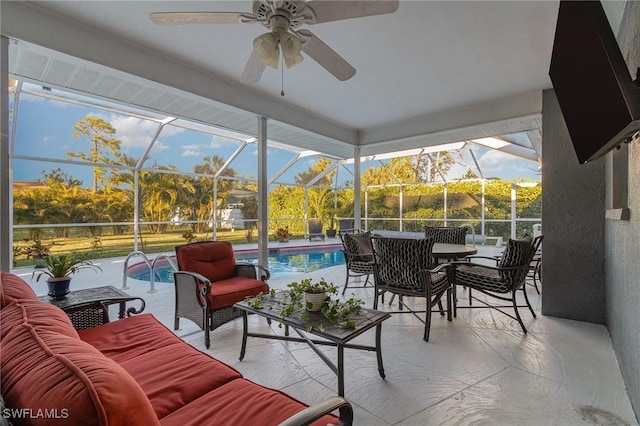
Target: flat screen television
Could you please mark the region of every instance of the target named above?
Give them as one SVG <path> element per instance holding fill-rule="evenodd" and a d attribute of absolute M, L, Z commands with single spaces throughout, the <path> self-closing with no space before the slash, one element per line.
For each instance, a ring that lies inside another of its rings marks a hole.
<path fill-rule="evenodd" d="M 559 10 L 549 74 L 579 162 L 583 164 L 601 157 L 624 142 L 628 142 L 640 129 L 640 89 L 632 79 L 600 1 L 567 1 L 561 0 Z"/>

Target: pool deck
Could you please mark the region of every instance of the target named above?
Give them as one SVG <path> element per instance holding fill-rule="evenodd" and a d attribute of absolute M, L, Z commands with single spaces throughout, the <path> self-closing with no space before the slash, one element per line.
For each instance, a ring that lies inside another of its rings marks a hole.
<path fill-rule="evenodd" d="M 452 322 L 433 314 L 429 343 L 422 340 L 423 325 L 411 315 L 394 315 L 383 324 L 382 351 L 386 380 L 378 375 L 375 354 L 364 351 L 345 351 L 345 396 L 354 406 L 355 425 L 380 426 L 398 425 L 406 426 L 451 424 L 532 425 L 581 425 L 604 424 L 638 425 L 627 393 L 606 326 L 540 315 L 542 299 L 531 286 L 527 292 L 538 316 L 535 320 L 526 309 L 520 310 L 529 334 L 523 334 L 517 322 L 497 312 L 487 309 L 460 310 Z M 266 339 L 249 339 L 245 359 L 238 361 L 242 334 L 242 320 L 232 321 L 211 332 L 212 348 L 204 349 L 203 333 L 195 324 L 183 319 L 175 333 L 188 343 L 239 370 L 246 378 L 262 385 L 281 390 L 307 403 L 315 403 L 337 394 L 337 378 L 305 344 Z M 149 282 L 129 279 L 127 293 L 144 298 L 148 306 L 145 311 L 154 314 L 164 325 L 173 330 L 174 293 L 172 284 L 156 283 L 154 292 L 149 292 Z M 122 287 L 124 257 L 97 261 L 103 272 L 81 271 L 72 278 L 71 290 L 107 285 Z M 269 280 L 269 286 L 279 289 L 302 277 L 321 278 L 342 286 L 345 278 L 345 266 L 341 265 L 322 269 L 303 275 Z M 337 238 L 326 241 L 293 240 L 288 243 L 270 243 L 270 248 L 315 248 L 341 242 Z M 250 316 L 249 325 L 254 332 L 280 334 L 284 331 L 275 324 L 269 326 L 263 318 Z M 40 296 L 46 294 L 46 283 L 31 281 L 32 268 L 19 268 L 12 271 L 27 281 Z M 371 307 L 373 302 L 372 288 L 349 290 Z M 369 332 L 357 337 L 355 343 L 370 345 L 375 341 L 375 333 Z M 478 245 L 479 255 L 495 255 L 503 249 Z M 256 244 L 233 245 L 236 250 L 256 250 Z M 330 360 L 336 357 L 335 348 L 322 348 Z M 385 303 L 378 306 L 380 310 L 397 309 Z M 419 309 L 421 301 L 411 300 Z M 465 297 L 461 289 L 457 296 Z"/>

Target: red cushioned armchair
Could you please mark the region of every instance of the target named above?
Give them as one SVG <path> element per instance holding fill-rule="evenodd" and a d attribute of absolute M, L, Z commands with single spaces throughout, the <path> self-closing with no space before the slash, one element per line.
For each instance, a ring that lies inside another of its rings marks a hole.
<path fill-rule="evenodd" d="M 210 332 L 225 323 L 241 316 L 242 312 L 232 306 L 237 302 L 244 300 L 248 296 L 255 296 L 261 292 L 266 293 L 270 290 L 266 281 L 270 276 L 269 270 L 261 266 L 248 263 L 236 263 L 231 243 L 224 241 L 204 241 L 175 247 L 179 271 L 174 272 L 176 303 L 174 329 L 178 330 L 180 317 L 192 320 L 205 331 L 205 347 L 210 348 Z"/>

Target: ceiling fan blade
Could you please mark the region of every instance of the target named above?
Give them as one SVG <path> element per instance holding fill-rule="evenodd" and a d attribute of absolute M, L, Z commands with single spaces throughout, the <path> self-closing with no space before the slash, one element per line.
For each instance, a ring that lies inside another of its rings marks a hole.
<path fill-rule="evenodd" d="M 253 15 L 248 13 L 232 12 L 156 12 L 149 15 L 150 19 L 155 23 L 161 25 L 173 25 L 196 24 L 231 24 L 255 22 L 258 19 Z"/>
<path fill-rule="evenodd" d="M 361 17 L 370 16 L 393 13 L 398 10 L 399 4 L 399 0 L 363 1 L 343 1 L 317 0 L 306 3 L 306 6 L 312 10 L 315 16 L 315 23 L 320 23 Z"/>
<path fill-rule="evenodd" d="M 241 76 L 241 82 L 248 84 L 256 84 L 260 79 L 267 65 L 261 62 L 257 54 L 253 50 L 249 58 Z"/>
<path fill-rule="evenodd" d="M 299 30 L 297 33 L 301 35 L 305 40 L 303 44 L 302 50 L 339 80 L 344 81 L 349 79 L 354 76 L 356 72 L 355 68 L 351 65 L 337 53 L 311 32 L 307 30 Z"/>

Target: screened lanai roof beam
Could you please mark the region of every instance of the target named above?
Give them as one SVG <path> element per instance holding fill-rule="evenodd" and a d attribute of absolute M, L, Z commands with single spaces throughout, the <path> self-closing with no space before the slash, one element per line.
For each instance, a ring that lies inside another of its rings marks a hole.
<path fill-rule="evenodd" d="M 174 117 L 167 117 L 161 121 L 151 141 L 147 147 L 144 153 L 141 155 L 136 164 L 135 169 L 139 170 L 147 159 L 150 152 L 156 142 L 158 137 L 165 126 L 170 123 L 177 119 Z"/>
<path fill-rule="evenodd" d="M 308 188 L 312 186 L 329 173 L 341 164 L 342 160 L 340 161 L 334 160 L 329 167 L 319 174 L 311 180 L 305 185 L 305 188 Z"/>
<path fill-rule="evenodd" d="M 429 153 L 426 153 L 427 156 L 431 162 L 431 163 L 436 170 L 445 184 L 447 181 L 444 174 L 442 172 L 438 166 L 436 160 L 435 162 Z"/>
<path fill-rule="evenodd" d="M 381 160 L 377 160 L 384 169 L 388 171 L 391 176 L 397 183 L 397 184 L 402 185 L 402 183 L 392 171 L 388 168 L 386 164 L 384 164 Z"/>
<path fill-rule="evenodd" d="M 271 179 L 267 182 L 267 186 L 271 185 L 272 184 L 284 173 L 296 163 L 302 156 L 301 154 L 298 154 L 293 158 L 284 166 L 278 171 L 277 171 Z"/>
<path fill-rule="evenodd" d="M 475 156 L 475 155 L 472 150 L 468 146 L 468 151 L 469 151 L 472 158 L 478 171 L 481 178 L 484 179 L 485 179 L 484 175 Z"/>
<path fill-rule="evenodd" d="M 133 117 L 158 122 L 162 121 L 160 119 L 128 110 L 111 107 L 101 104 L 73 98 L 61 96 L 50 92 L 42 92 L 23 89 L 22 92 L 28 94 L 35 96 L 68 103 L 76 105 L 89 107 L 115 113 L 128 115 Z"/>
<path fill-rule="evenodd" d="M 248 141 L 244 141 L 229 158 L 214 175 L 214 179 L 217 179 L 225 169 L 229 167 L 229 166 L 237 157 L 245 148 L 250 142 Z"/>
<path fill-rule="evenodd" d="M 342 164 L 341 164 L 346 171 L 352 176 L 353 176 L 354 180 L 357 179 L 355 174 L 349 169 L 346 166 L 347 161 Z M 368 187 L 368 186 L 362 183 L 360 178 L 360 185 L 364 187 L 366 190 Z"/>
<path fill-rule="evenodd" d="M 19 99 L 22 88 L 22 82 L 16 79 L 13 105 L 13 109 L 11 129 L 11 133 L 9 137 L 9 156 L 12 157 L 15 149 L 15 142 L 16 126 L 19 110 Z"/>

